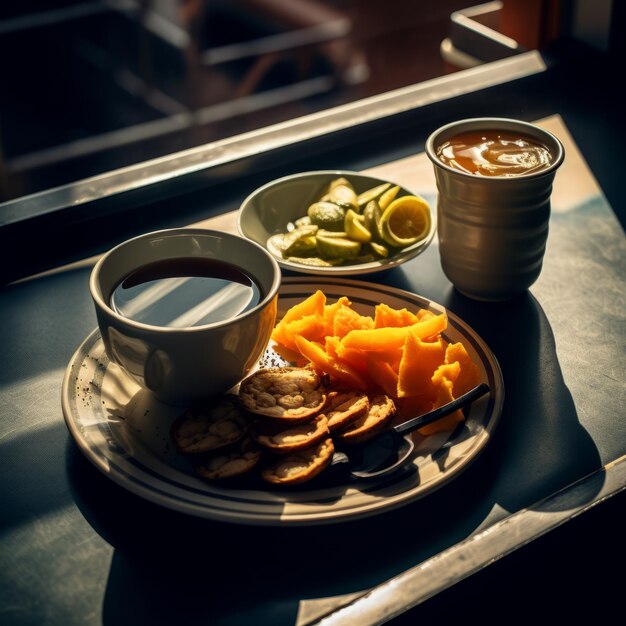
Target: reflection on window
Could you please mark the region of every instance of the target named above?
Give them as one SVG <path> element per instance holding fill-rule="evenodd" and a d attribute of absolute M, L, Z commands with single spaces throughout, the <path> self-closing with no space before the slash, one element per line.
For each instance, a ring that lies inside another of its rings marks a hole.
<path fill-rule="evenodd" d="M 425 80 L 518 51 L 515 47 L 485 50 L 463 50 L 461 46 L 476 40 L 473 26 L 497 28 L 502 2 L 493 2 L 460 15 L 460 26 L 450 15 L 476 5 L 472 0 L 193 0 L 25 0 L 19 3 L 4 3 L 0 9 L 0 47 L 3 60 L 3 86 L 0 92 L 0 201 L 16 197 L 293 118 Z"/>

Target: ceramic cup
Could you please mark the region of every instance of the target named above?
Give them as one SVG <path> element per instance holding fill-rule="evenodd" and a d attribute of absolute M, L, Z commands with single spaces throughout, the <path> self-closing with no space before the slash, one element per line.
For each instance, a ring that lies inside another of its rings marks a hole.
<path fill-rule="evenodd" d="M 225 392 L 246 376 L 264 353 L 276 320 L 278 292 L 281 278 L 280 269 L 271 255 L 258 244 L 234 235 L 197 228 L 184 228 L 154 232 L 131 239 L 112 249 L 99 260 L 91 273 L 90 288 L 104 345 L 109 359 L 120 366 L 141 385 L 165 402 L 182 405 Z M 138 269 L 155 262 L 199 257 L 226 262 L 254 278 L 260 289 L 260 301 L 252 308 L 230 318 L 204 325 L 178 328 L 148 325 L 121 315 L 111 304 L 112 293 L 123 280 Z"/>
<path fill-rule="evenodd" d="M 489 301 L 507 300 L 523 292 L 534 283 L 540 274 L 547 240 L 550 214 L 550 199 L 554 177 L 564 158 L 564 147 L 552 134 L 534 125 L 517 120 L 501 118 L 473 118 L 459 121 L 443 126 L 431 134 L 426 143 L 426 152 L 433 164 L 438 190 L 438 236 L 441 262 L 444 273 L 460 292 L 475 299 Z M 437 149 L 449 139 L 461 133 L 480 130 L 506 131 L 529 136 L 548 149 L 552 157 L 550 165 L 536 172 L 511 177 L 478 175 L 456 169 L 445 163 L 438 156 Z"/>

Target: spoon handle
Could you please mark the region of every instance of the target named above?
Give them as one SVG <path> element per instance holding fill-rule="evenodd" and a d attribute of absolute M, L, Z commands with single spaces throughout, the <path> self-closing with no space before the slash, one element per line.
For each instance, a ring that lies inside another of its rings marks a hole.
<path fill-rule="evenodd" d="M 451 402 L 431 411 L 407 421 L 394 427 L 394 429 L 397 433 L 402 435 L 411 432 L 416 429 L 431 423 L 469 404 L 490 391 L 489 385 L 482 383 Z"/>

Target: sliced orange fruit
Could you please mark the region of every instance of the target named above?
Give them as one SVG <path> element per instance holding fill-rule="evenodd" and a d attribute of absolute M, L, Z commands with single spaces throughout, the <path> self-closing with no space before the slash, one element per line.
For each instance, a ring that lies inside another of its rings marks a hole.
<path fill-rule="evenodd" d="M 326 373 L 345 384 L 354 389 L 363 390 L 367 387 L 357 372 L 348 365 L 344 363 L 340 363 L 327 354 L 323 346 L 316 342 L 309 341 L 303 337 L 299 336 L 294 339 L 300 353 L 309 360 L 315 369 Z"/>

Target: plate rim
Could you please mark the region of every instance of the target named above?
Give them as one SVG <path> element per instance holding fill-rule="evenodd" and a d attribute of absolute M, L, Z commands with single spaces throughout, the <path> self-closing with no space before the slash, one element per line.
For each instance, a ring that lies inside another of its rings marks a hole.
<path fill-rule="evenodd" d="M 438 303 L 418 294 L 398 288 L 353 279 L 326 277 L 284 277 L 281 286 L 296 286 L 300 284 L 315 284 L 321 281 L 338 286 L 344 284 L 353 289 L 367 293 L 373 288 L 376 292 L 387 291 L 393 296 L 412 301 L 422 301 L 435 308 L 444 309 L 457 325 L 479 345 L 487 358 L 496 382 L 493 405 L 487 426 L 474 444 L 473 452 L 460 459 L 453 469 L 439 478 L 428 489 L 415 492 L 415 487 L 380 499 L 382 503 L 370 504 L 360 508 L 299 513 L 293 513 L 285 518 L 275 512 L 245 512 L 231 509 L 224 511 L 191 501 L 182 500 L 170 492 L 162 492 L 145 483 L 138 483 L 137 478 L 127 473 L 113 459 L 101 455 L 90 446 L 90 442 L 81 434 L 79 424 L 73 419 L 70 403 L 74 386 L 72 379 L 75 365 L 83 362 L 90 349 L 101 339 L 99 328 L 95 328 L 80 344 L 73 354 L 66 367 L 62 388 L 62 406 L 65 422 L 72 437 L 85 457 L 101 472 L 117 484 L 142 498 L 171 510 L 215 521 L 257 526 L 310 526 L 344 522 L 362 519 L 396 509 L 421 499 L 433 493 L 459 476 L 478 458 L 487 445 L 501 417 L 505 393 L 503 377 L 497 358 L 483 339 L 462 319 Z M 164 476 L 157 476 L 162 481 L 166 480 Z"/>

